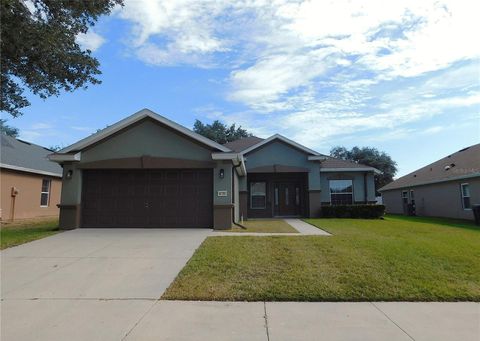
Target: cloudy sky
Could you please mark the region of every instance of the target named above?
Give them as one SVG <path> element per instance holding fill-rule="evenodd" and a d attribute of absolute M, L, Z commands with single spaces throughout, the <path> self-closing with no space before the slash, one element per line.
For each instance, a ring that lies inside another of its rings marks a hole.
<path fill-rule="evenodd" d="M 79 43 L 92 50 L 101 63 L 103 84 L 43 101 L 31 96 L 32 105 L 21 118 L 10 120 L 10 124 L 21 128 L 21 138 L 47 146 L 58 145 L 65 146 L 145 107 L 189 127 L 198 119 L 208 122 L 216 119 L 241 125 L 260 137 L 267 137 L 277 132 L 326 154 L 333 145 L 374 146 L 389 153 L 399 163 L 400 176 L 468 145 L 480 143 L 480 45 L 478 41 L 480 1 L 341 1 L 255 1 L 125 0 L 125 6 L 104 18 L 84 36 L 78 37 Z"/>

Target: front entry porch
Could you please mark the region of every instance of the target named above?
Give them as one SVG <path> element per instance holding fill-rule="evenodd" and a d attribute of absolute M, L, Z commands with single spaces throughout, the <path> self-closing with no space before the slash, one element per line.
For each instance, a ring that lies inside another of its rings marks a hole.
<path fill-rule="evenodd" d="M 248 191 L 247 206 L 248 218 L 298 217 L 304 217 L 308 216 L 308 197 L 307 195 L 308 173 L 304 172 L 300 173 L 250 173 L 247 185 Z"/>

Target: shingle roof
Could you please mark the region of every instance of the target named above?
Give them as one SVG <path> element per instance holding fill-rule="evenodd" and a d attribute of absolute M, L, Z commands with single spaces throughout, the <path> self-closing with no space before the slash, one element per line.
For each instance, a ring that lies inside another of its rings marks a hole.
<path fill-rule="evenodd" d="M 264 140 L 264 139 L 255 136 L 251 136 L 249 137 L 241 138 L 241 139 L 226 143 L 226 144 L 223 145 L 228 148 L 237 153 L 242 151 Z"/>
<path fill-rule="evenodd" d="M 57 164 L 48 160 L 47 155 L 52 153 L 52 151 L 38 145 L 13 138 L 4 134 L 0 134 L 0 163 L 1 167 L 16 169 L 37 173 L 61 176 L 62 172 L 62 168 Z"/>
<path fill-rule="evenodd" d="M 351 161 L 340 159 L 326 156 L 327 159 L 321 162 L 321 168 L 372 168 L 372 167 Z"/>
<path fill-rule="evenodd" d="M 463 149 L 404 176 L 381 188 L 380 191 L 383 191 L 432 183 L 447 181 L 459 178 L 476 176 L 480 176 L 480 144 L 477 144 Z"/>
<path fill-rule="evenodd" d="M 328 169 L 345 169 L 349 168 L 354 169 L 359 169 L 372 168 L 372 167 L 341 159 L 325 156 L 326 160 L 321 161 L 321 168 Z M 252 136 L 229 142 L 223 145 L 228 148 L 237 153 L 241 152 L 265 140 L 256 136 Z M 322 155 L 321 153 L 317 155 Z"/>

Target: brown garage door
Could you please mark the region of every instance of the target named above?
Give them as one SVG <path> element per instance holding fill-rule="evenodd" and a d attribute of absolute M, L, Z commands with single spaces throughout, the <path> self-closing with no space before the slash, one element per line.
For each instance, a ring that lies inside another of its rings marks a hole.
<path fill-rule="evenodd" d="M 85 170 L 83 176 L 82 218 L 81 223 L 83 227 L 211 227 L 213 223 L 213 180 L 212 169 L 185 169 L 183 170 Z"/>

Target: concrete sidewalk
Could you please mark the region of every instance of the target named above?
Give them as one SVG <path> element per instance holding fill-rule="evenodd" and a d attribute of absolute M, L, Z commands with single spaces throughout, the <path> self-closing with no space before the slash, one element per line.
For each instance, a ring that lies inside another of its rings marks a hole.
<path fill-rule="evenodd" d="M 331 234 L 321 229 L 307 223 L 299 219 L 290 219 L 285 219 L 283 220 L 298 231 L 298 233 L 271 233 L 249 232 L 230 232 L 218 231 L 212 230 L 212 236 L 298 236 L 309 235 L 330 236 Z"/>
<path fill-rule="evenodd" d="M 284 219 L 287 223 L 293 227 L 300 233 L 304 235 L 317 235 L 330 236 L 331 234 L 323 230 L 305 222 L 303 220 L 297 219 Z"/>
<path fill-rule="evenodd" d="M 323 340 L 334 341 L 338 340 L 441 341 L 453 340 L 480 341 L 480 303 L 417 303 L 395 302 L 360 303 L 234 302 L 205 302 L 146 300 L 100 300 L 47 300 L 41 299 L 33 301 L 2 301 L 2 309 L 10 313 L 2 315 L 2 340 L 200 340 L 262 340 L 266 341 L 289 340 Z M 16 309 L 10 309 L 10 305 L 15 305 Z"/>
<path fill-rule="evenodd" d="M 342 340 L 397 341 L 426 340 L 444 341 L 451 340 L 474 341 L 480 340 L 480 303 L 407 303 L 403 302 L 353 303 L 341 303 L 251 302 L 202 302 L 158 301 L 150 311 L 134 328 L 129 331 L 126 340 L 263 340 L 267 341 L 288 340 L 326 340 L 331 341 Z"/>

